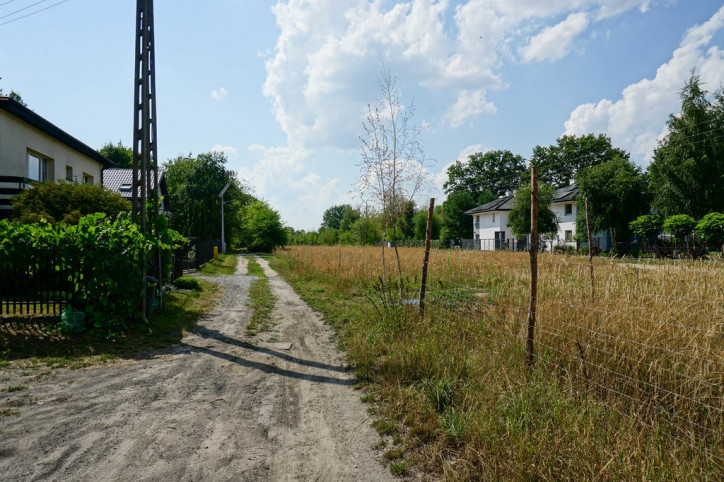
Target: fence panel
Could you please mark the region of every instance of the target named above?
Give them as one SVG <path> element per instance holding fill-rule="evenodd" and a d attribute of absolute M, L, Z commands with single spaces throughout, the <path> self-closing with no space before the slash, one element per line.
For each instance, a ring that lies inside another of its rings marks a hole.
<path fill-rule="evenodd" d="M 59 315 L 72 298 L 78 287 L 73 267 L 76 260 L 62 260 L 56 251 L 35 252 L 32 260 L 10 260 L 0 267 L 0 315 Z"/>

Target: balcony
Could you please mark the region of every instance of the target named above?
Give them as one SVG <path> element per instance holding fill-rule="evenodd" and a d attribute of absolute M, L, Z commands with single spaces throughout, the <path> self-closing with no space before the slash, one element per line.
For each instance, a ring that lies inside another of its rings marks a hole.
<path fill-rule="evenodd" d="M 29 187 L 33 181 L 30 179 L 25 177 L 11 176 L 0 176 L 0 219 L 7 218 L 12 210 L 11 199 Z"/>

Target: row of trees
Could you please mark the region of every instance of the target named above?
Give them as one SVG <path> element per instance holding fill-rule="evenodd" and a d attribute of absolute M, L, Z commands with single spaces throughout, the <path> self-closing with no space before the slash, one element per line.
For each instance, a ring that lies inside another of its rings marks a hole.
<path fill-rule="evenodd" d="M 224 219 L 226 245 L 244 247 L 253 251 L 271 251 L 274 247 L 286 245 L 287 232 L 283 227 L 279 213 L 265 202 L 256 198 L 252 193 L 252 189 L 238 180 L 234 172 L 228 170 L 226 165 L 228 161 L 223 153 L 213 152 L 196 155 L 179 156 L 166 162 L 163 166 L 174 216 L 173 225 L 182 235 L 207 239 L 219 239 L 221 231 L 221 200 L 218 195 L 227 183 L 232 182 L 224 196 Z M 116 145 L 110 141 L 98 151 L 121 168 L 132 168 L 132 150 L 119 141 Z"/>

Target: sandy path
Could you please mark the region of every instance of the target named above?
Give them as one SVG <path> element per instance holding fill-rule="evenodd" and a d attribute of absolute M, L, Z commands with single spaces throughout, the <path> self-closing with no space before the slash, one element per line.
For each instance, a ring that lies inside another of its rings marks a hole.
<path fill-rule="evenodd" d="M 57 370 L 52 378 L 36 380 L 18 370 L 0 369 L 0 390 L 17 383 L 30 386 L 26 391 L 0 394 L 2 407 L 24 395 L 32 402 L 17 408 L 21 415 L 0 418 L 0 480 L 387 480 L 393 478 L 370 447 L 379 439 L 372 428 L 364 405 L 359 401 L 360 393 L 350 388 L 355 382 L 336 346 L 329 328 L 261 258 L 273 292 L 279 298 L 272 316 L 277 325 L 276 331 L 250 338 L 243 333 L 250 314 L 245 302 L 251 277 L 246 276 L 246 262 L 242 257 L 236 275 L 213 279 L 223 284 L 226 292 L 218 307 L 181 344 L 165 354 L 77 371 Z M 291 342 L 291 349 L 285 351 L 281 342 Z"/>

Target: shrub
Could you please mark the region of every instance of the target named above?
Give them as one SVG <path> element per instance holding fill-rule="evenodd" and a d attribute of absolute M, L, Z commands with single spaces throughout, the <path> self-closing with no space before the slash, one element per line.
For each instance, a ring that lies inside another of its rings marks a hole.
<path fill-rule="evenodd" d="M 80 218 L 86 215 L 97 213 L 104 213 L 110 218 L 115 218 L 118 214 L 131 211 L 131 203 L 119 195 L 101 186 L 86 184 L 47 181 L 43 183 L 36 184 L 31 188 L 24 191 L 13 199 L 13 217 L 25 223 L 36 223 L 43 219 L 53 224 L 62 222 L 68 224 L 78 224 Z"/>
<path fill-rule="evenodd" d="M 682 214 L 680 215 L 675 215 L 668 218 L 663 222 L 663 227 L 666 232 L 674 236 L 678 241 L 682 241 L 685 237 L 691 233 L 697 224 L 695 220 L 689 215 Z"/>
<path fill-rule="evenodd" d="M 716 212 L 712 212 L 704 216 L 695 227 L 696 233 L 704 239 L 710 242 L 720 244 L 724 241 L 724 214 Z"/>
<path fill-rule="evenodd" d="M 14 224 L 6 220 L 0 222 L 0 266 L 12 266 L 23 270 L 27 268 L 32 269 L 50 257 L 54 257 L 57 268 L 74 287 L 70 304 L 75 311 L 86 313 L 86 326 L 90 331 L 103 336 L 112 336 L 134 325 L 143 324 L 144 319 L 140 309 L 145 285 L 142 275 L 142 262 L 154 249 L 169 250 L 170 246 L 143 235 L 127 214 L 122 214 L 115 220 L 110 220 L 105 214 L 99 213 L 80 218 L 77 225 L 53 224 L 45 222 L 38 224 Z"/>
<path fill-rule="evenodd" d="M 663 226 L 663 219 L 657 214 L 649 214 L 640 216 L 630 223 L 629 222 L 629 227 L 633 232 L 639 236 L 646 238 L 659 234 L 662 230 Z"/>
<path fill-rule="evenodd" d="M 201 289 L 201 285 L 197 279 L 189 276 L 182 276 L 177 279 L 174 283 L 177 288 L 184 289 L 195 290 L 197 291 Z"/>

